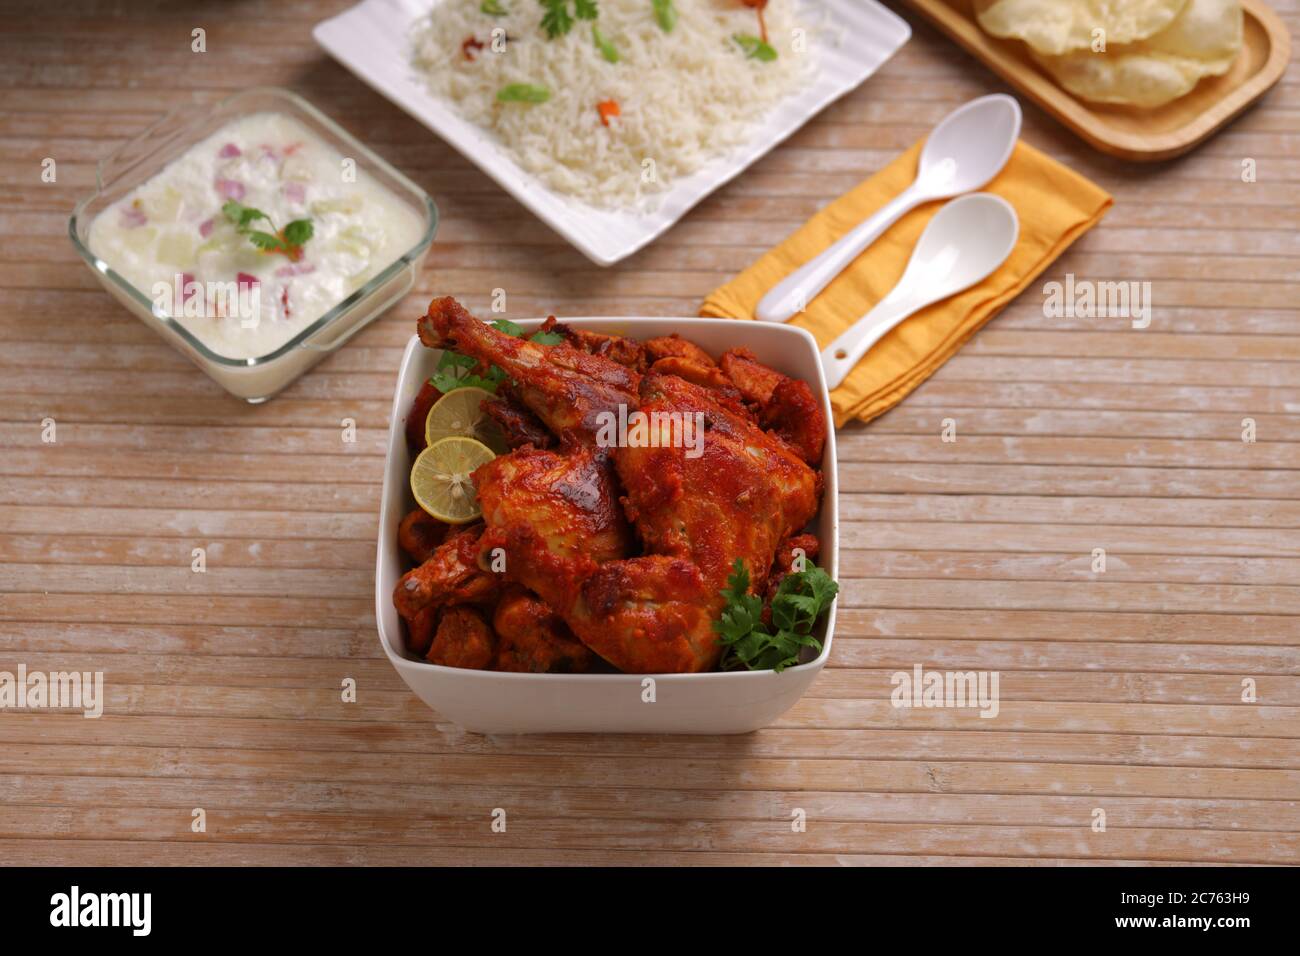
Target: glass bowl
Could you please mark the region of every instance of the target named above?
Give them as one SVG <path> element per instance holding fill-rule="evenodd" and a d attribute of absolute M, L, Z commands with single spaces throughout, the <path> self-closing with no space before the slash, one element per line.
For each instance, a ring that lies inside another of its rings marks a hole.
<path fill-rule="evenodd" d="M 438 212 L 429 195 L 300 96 L 280 88 L 252 88 L 195 111 L 176 109 L 98 164 L 96 191 L 78 203 L 69 221 L 69 235 L 75 249 L 108 292 L 233 395 L 252 403 L 262 402 L 280 391 L 401 299 L 412 288 L 437 227 Z M 267 112 L 284 114 L 296 120 L 342 155 L 355 161 L 358 172 L 375 181 L 416 212 L 424 226 L 419 241 L 372 278 L 278 348 L 256 357 L 238 358 L 217 354 L 158 306 L 150 296 L 115 271 L 89 248 L 90 226 L 99 213 L 154 176 L 198 142 L 242 116 Z"/>

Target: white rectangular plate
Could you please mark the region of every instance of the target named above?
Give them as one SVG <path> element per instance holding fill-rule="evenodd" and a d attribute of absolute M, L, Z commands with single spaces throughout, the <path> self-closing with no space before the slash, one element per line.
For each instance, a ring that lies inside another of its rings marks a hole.
<path fill-rule="evenodd" d="M 704 197 L 734 177 L 796 131 L 826 105 L 858 86 L 884 63 L 911 37 L 909 24 L 874 0 L 800 0 L 800 7 L 824 22 L 839 42 L 819 45 L 821 59 L 813 82 L 778 104 L 764 122 L 756 125 L 748 143 L 712 161 L 690 176 L 680 178 L 660 195 L 654 211 L 636 212 L 601 210 L 550 189 L 517 165 L 493 134 L 460 117 L 448 103 L 430 94 L 408 61 L 409 29 L 434 6 L 431 0 L 366 0 L 343 13 L 316 25 L 313 36 L 321 46 L 357 76 L 452 145 L 524 205 L 596 263 L 605 267 L 626 257 L 660 236 Z"/>
<path fill-rule="evenodd" d="M 532 674 L 458 669 L 429 663 L 408 653 L 391 594 L 408 566 L 397 545 L 397 527 L 404 514 L 415 506 L 408 486 L 412 458 L 405 442 L 404 420 L 422 383 L 434 372 L 440 351 L 425 347 L 413 336 L 404 353 L 392 409 L 380 516 L 376 578 L 376 613 L 382 650 L 407 684 L 429 706 L 472 732 L 493 733 L 594 732 L 708 734 L 745 733 L 768 725 L 799 701 L 830 656 L 838 599 L 814 632 L 824 647 L 815 659 L 777 674 L 769 670 L 656 675 L 654 701 L 647 702 L 643 674 Z M 804 330 L 781 324 L 693 318 L 565 318 L 566 326 L 645 339 L 677 332 L 715 356 L 740 344 L 752 350 L 761 362 L 810 384 L 829 423 L 832 419 L 816 341 Z M 838 532 L 835 433 L 828 431 L 822 471 L 825 484 L 821 510 L 812 523 L 822 549 L 817 563 L 833 577 L 838 577 Z M 526 330 L 536 329 L 541 320 L 519 321 Z"/>

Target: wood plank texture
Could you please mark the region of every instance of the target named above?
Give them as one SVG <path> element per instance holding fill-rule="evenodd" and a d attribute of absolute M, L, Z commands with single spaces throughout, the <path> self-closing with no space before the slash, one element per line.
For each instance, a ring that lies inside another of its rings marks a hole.
<path fill-rule="evenodd" d="M 1000 864 L 1300 864 L 1300 73 L 1294 65 L 1262 102 L 1184 158 L 1140 167 L 1097 153 L 1028 104 L 1024 138 L 1114 192 L 1115 209 L 1043 276 L 1150 281 L 1155 316 L 1145 331 L 1116 318 L 1049 318 L 1033 286 L 894 412 L 840 432 L 843 590 L 835 654 L 808 696 L 770 728 L 741 738 L 612 736 L 484 737 L 466 733 L 411 696 L 379 650 L 373 615 L 373 562 L 388 409 L 401 350 L 427 298 L 449 293 L 478 308 L 504 287 L 511 318 L 547 313 L 693 315 L 701 299 L 824 204 L 907 147 L 957 103 L 1004 86 L 903 3 L 915 37 L 881 72 L 703 204 L 653 246 L 608 271 L 592 266 L 464 159 L 325 57 L 310 39 L 311 24 L 346 6 L 346 0 L 249 0 L 234 21 L 204 4 L 87 0 L 73 17 L 34 0 L 11 0 L 0 15 L 0 671 L 103 671 L 105 714 L 0 710 L 0 847 L 9 862 L 103 864 Z M 232 400 L 100 291 L 65 239 L 68 211 L 94 182 L 96 160 L 187 95 L 202 104 L 253 83 L 296 89 L 412 176 L 439 202 L 443 222 L 420 285 L 404 302 L 268 405 Z M 892 675 L 915 667 L 1000 674 L 1000 712 L 892 706 Z M 1292 33 L 1300 27 L 1300 0 L 1271 4 Z M 192 27 L 207 28 L 207 54 L 189 53 Z M 39 441 L 43 418 L 58 420 L 58 444 Z M 356 444 L 339 442 L 340 419 L 357 421 Z M 207 574 L 189 570 L 194 547 L 207 550 Z M 490 831 L 495 807 L 508 810 L 508 833 Z M 43 158 L 57 159 L 57 182 L 40 181 Z M 358 703 L 339 699 L 344 678 L 357 680 Z M 190 832 L 193 808 L 207 810 L 207 832 Z M 1258 180 L 1242 182 L 1242 160 L 1254 159 Z M 1243 418 L 1254 419 L 1256 442 L 1242 442 Z M 940 439 L 950 417 L 958 440 Z"/>

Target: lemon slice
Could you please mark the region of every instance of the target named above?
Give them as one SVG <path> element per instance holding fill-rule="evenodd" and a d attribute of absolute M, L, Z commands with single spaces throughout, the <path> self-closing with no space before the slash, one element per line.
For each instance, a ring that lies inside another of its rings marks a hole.
<path fill-rule="evenodd" d="M 481 409 L 481 402 L 496 400 L 496 396 L 481 388 L 467 387 L 452 390 L 444 395 L 432 406 L 427 414 L 425 426 L 426 445 L 431 446 L 444 438 L 457 436 L 474 438 L 500 454 L 509 450 L 505 437 L 498 424 Z"/>
<path fill-rule="evenodd" d="M 441 439 L 424 450 L 413 463 L 410 479 L 411 489 L 418 505 L 430 515 L 449 524 L 463 524 L 473 520 L 481 515 L 481 508 L 470 476 L 475 469 L 497 457 L 493 450 L 475 438 L 452 436 Z"/>

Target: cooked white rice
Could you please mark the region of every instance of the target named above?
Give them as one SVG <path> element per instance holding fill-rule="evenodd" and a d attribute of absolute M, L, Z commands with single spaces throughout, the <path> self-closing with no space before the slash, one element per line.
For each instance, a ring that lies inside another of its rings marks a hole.
<path fill-rule="evenodd" d="M 812 68 L 811 42 L 796 40 L 795 0 L 770 0 L 764 14 L 770 43 L 779 55 L 769 62 L 747 57 L 733 36 L 759 34 L 756 12 L 737 0 L 674 0 L 678 20 L 670 33 L 657 24 L 651 0 L 600 0 L 596 28 L 619 50 L 620 62 L 607 63 L 593 39 L 592 21 L 575 20 L 569 33 L 549 40 L 540 23 L 545 10 L 538 0 L 497 0 L 507 16 L 491 16 L 481 11 L 482 0 L 443 0 L 412 30 L 412 60 L 434 94 L 449 100 L 463 117 L 494 132 L 519 164 L 554 189 L 604 208 L 630 207 L 747 139 L 755 121 L 804 82 Z M 545 86 L 551 97 L 544 103 L 499 102 L 496 95 L 504 86 L 522 83 Z M 616 100 L 621 115 L 603 126 L 596 104 Z M 494 27 L 505 28 L 505 52 L 491 51 L 491 35 Z M 461 45 L 470 36 L 486 45 L 467 60 Z"/>

